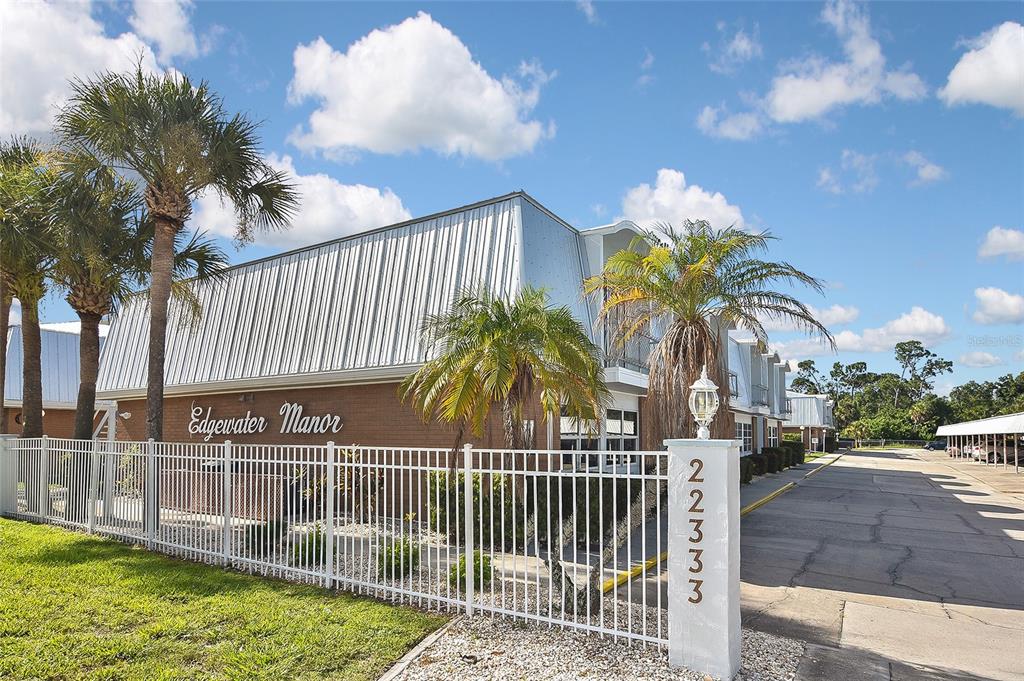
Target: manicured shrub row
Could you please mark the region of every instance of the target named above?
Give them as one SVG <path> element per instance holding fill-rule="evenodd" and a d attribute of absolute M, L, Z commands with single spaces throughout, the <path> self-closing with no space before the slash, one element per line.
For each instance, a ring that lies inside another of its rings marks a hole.
<path fill-rule="evenodd" d="M 782 441 L 778 447 L 763 447 L 761 452 L 740 458 L 740 478 L 742 484 L 748 484 L 754 475 L 763 475 L 767 473 L 776 473 L 789 467 L 804 463 L 804 449 L 801 442 Z"/>

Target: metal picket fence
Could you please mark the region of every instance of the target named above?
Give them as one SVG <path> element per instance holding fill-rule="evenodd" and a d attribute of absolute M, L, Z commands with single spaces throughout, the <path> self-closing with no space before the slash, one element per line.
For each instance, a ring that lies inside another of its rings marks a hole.
<path fill-rule="evenodd" d="M 667 452 L 576 452 L 529 450 L 396 448 L 132 442 L 41 438 L 0 440 L 0 514 L 103 534 L 175 556 L 436 609 L 501 615 L 663 646 L 668 639 L 663 567 L 667 532 Z"/>

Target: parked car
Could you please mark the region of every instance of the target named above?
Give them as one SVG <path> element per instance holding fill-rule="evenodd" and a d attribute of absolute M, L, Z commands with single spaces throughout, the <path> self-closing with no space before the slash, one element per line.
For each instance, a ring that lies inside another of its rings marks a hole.
<path fill-rule="evenodd" d="M 936 440 L 928 442 L 926 445 L 925 443 L 924 449 L 934 451 L 944 451 L 946 448 L 946 443 L 943 441 Z"/>

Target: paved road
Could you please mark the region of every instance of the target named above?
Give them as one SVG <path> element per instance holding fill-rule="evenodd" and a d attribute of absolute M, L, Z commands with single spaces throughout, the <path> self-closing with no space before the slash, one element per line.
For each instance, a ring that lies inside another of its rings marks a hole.
<path fill-rule="evenodd" d="M 742 602 L 744 626 L 799 638 L 810 643 L 797 679 L 1019 679 L 1024 679 L 1024 476 L 979 464 L 953 462 L 944 454 L 914 450 L 902 452 L 851 452 L 795 489 L 744 518 L 742 528 Z"/>

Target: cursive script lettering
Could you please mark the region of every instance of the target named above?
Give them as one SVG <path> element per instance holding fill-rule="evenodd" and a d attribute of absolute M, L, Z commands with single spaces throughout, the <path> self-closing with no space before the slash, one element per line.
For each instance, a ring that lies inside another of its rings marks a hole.
<path fill-rule="evenodd" d="M 283 418 L 280 430 L 282 434 L 292 433 L 303 434 L 323 434 L 329 432 L 336 433 L 340 431 L 343 425 L 341 417 L 329 413 L 319 416 L 309 416 L 303 415 L 303 405 L 296 403 L 285 402 L 278 411 Z"/>
<path fill-rule="evenodd" d="M 238 417 L 215 419 L 211 417 L 212 408 L 207 407 L 205 412 L 201 406 L 196 406 L 193 402 L 191 410 L 191 416 L 187 431 L 193 435 L 204 434 L 204 441 L 208 441 L 215 435 L 255 434 L 263 432 L 267 426 L 267 420 L 263 417 L 253 416 L 250 410 L 244 416 Z"/>

